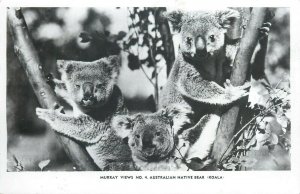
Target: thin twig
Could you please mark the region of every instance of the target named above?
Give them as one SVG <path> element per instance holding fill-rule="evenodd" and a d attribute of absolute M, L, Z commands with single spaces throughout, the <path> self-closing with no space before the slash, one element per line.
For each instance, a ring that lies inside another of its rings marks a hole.
<path fill-rule="evenodd" d="M 283 80 L 283 79 L 284 78 L 280 79 L 274 88 L 274 89 L 278 89 L 277 88 L 279 85 Z"/>
<path fill-rule="evenodd" d="M 151 54 L 150 55 L 151 59 L 154 65 L 155 77 L 155 87 L 154 85 L 155 93 L 156 109 L 158 108 L 158 101 L 159 97 L 158 88 L 158 75 L 156 62 L 155 60 L 156 52 L 155 48 L 156 50 L 157 38 L 158 38 L 157 33 L 157 27 L 156 16 L 157 8 L 153 8 L 155 9 L 153 15 L 155 23 L 154 27 L 155 29 L 155 37 L 153 41 L 152 47 L 150 47 L 150 51 L 153 51 L 149 53 Z M 154 50 L 154 55 L 153 53 Z"/>
<path fill-rule="evenodd" d="M 145 76 L 155 88 L 155 85 L 152 81 L 150 77 L 149 77 L 145 71 L 145 70 L 141 64 L 140 67 L 143 72 Z"/>
<path fill-rule="evenodd" d="M 223 153 L 220 158 L 219 165 L 222 161 L 224 156 L 230 147 L 230 146 L 235 139 L 248 125 L 258 117 L 261 116 L 262 113 L 259 114 L 254 117 L 239 130 L 231 139 L 228 145 Z"/>

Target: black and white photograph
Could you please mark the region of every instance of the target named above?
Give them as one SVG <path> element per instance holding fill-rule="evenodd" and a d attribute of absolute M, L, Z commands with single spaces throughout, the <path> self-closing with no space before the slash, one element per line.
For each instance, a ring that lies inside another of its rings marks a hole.
<path fill-rule="evenodd" d="M 0 139 L 5 145 L 6 153 L 0 155 L 5 163 L 0 169 L 8 176 L 22 176 L 29 173 L 35 176 L 60 173 L 74 178 L 74 173 L 91 173 L 97 177 L 100 187 L 102 179 L 138 179 L 167 179 L 182 179 L 181 172 L 188 179 L 208 179 L 215 182 L 230 181 L 226 176 L 230 172 L 230 177 L 242 172 L 244 176 L 255 177 L 255 173 L 285 173 L 292 178 L 294 145 L 292 140 L 295 131 L 292 113 L 291 70 L 291 8 L 287 6 L 229 6 L 208 8 L 199 6 L 191 9 L 178 6 L 100 6 L 70 6 L 5 6 L 5 42 L 4 46 L 6 63 L 1 65 L 1 71 L 5 69 L 5 93 L 1 95 L 1 105 L 5 106 L 5 136 Z M 288 188 L 285 193 L 300 193 Z M 235 189 L 231 193 L 244 193 Z"/>

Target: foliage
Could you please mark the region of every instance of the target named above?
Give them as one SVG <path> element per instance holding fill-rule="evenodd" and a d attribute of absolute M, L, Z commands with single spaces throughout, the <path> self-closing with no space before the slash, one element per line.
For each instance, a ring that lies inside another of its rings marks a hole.
<path fill-rule="evenodd" d="M 133 70 L 140 68 L 144 65 L 148 67 L 155 67 L 156 63 L 157 63 L 166 58 L 162 42 L 161 35 L 158 29 L 160 24 L 161 23 L 157 22 L 160 12 L 165 10 L 165 8 L 149 8 L 151 7 L 143 8 L 139 8 L 136 7 L 132 8 L 128 8 L 129 16 L 129 32 L 126 39 L 123 43 L 123 49 L 129 53 L 129 68 Z M 153 72 L 151 77 L 152 79 L 155 77 L 155 73 Z"/>
<path fill-rule="evenodd" d="M 123 50 L 128 53 L 128 67 L 133 70 L 141 69 L 147 78 L 151 83 L 154 87 L 155 99 L 156 105 L 158 101 L 158 75 L 166 64 L 166 62 L 168 55 L 165 48 L 164 48 L 162 36 L 159 29 L 163 23 L 159 22 L 162 12 L 167 9 L 161 7 L 155 8 L 148 7 L 140 8 L 135 7 L 133 8 L 128 8 L 129 16 L 129 26 L 128 24 L 129 32 L 126 38 L 123 43 Z M 143 67 L 153 68 L 151 76 L 148 75 Z"/>
<path fill-rule="evenodd" d="M 222 170 L 242 170 L 267 169 L 271 168 L 282 169 L 289 169 L 289 157 L 291 144 L 290 143 L 291 124 L 290 117 L 290 92 L 280 88 L 275 87 L 273 88 L 261 80 L 257 81 L 253 80 L 249 94 L 249 103 L 244 109 L 242 113 L 243 116 L 241 122 L 243 127 L 235 134 L 231 142 L 233 144 L 231 150 L 228 155 L 221 160 L 218 167 Z M 287 161 L 282 161 L 283 158 L 287 158 Z M 245 118 L 251 116 L 253 118 Z M 228 145 L 229 148 L 232 145 Z"/>
<path fill-rule="evenodd" d="M 110 55 L 120 54 L 121 49 L 117 42 L 121 38 L 122 32 L 116 35 L 110 33 L 107 29 L 111 22 L 110 18 L 104 14 L 97 12 L 93 7 L 85 10 L 80 10 L 81 19 L 75 18 L 69 18 L 68 14 L 74 14 L 74 10 L 70 8 L 45 8 L 41 9 L 33 8 L 25 8 L 24 13 L 26 21 L 30 21 L 28 27 L 36 47 L 38 48 L 38 52 L 42 62 L 47 66 L 54 66 L 52 60 L 61 59 L 65 59 L 87 61 L 91 61 Z M 49 59 L 52 63 L 48 64 Z"/>

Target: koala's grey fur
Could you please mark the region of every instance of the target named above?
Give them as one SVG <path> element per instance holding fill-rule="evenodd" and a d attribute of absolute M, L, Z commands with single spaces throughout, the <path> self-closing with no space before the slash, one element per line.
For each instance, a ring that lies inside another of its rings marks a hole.
<path fill-rule="evenodd" d="M 160 170 L 187 170 L 188 168 L 185 163 L 185 159 L 187 151 L 191 145 L 195 142 L 200 133 L 196 131 L 200 128 L 194 128 L 194 130 L 183 130 L 191 127 L 191 122 L 190 117 L 192 113 L 191 109 L 189 107 L 185 107 L 181 105 L 176 105 L 163 109 L 162 109 L 154 113 L 146 114 L 141 113 L 129 116 L 130 115 L 120 115 L 113 118 L 112 125 L 118 135 L 122 138 L 128 138 L 128 143 L 131 149 L 133 161 L 139 170 L 155 171 Z"/>
<path fill-rule="evenodd" d="M 179 51 L 172 68 L 169 77 L 160 97 L 159 106 L 161 108 L 177 103 L 182 104 L 186 106 L 190 106 L 194 113 L 193 122 L 199 127 L 203 128 L 203 132 L 208 138 L 200 138 L 195 144 L 194 149 L 188 157 L 189 158 L 195 157 L 204 158 L 203 153 L 197 153 L 194 151 L 203 149 L 206 154 L 211 148 L 217 129 L 220 118 L 220 110 L 224 107 L 238 100 L 246 95 L 245 87 L 233 87 L 230 83 L 226 83 L 224 88 L 221 86 L 225 81 L 228 75 L 228 71 L 238 48 L 238 42 L 231 44 L 226 44 L 226 31 L 232 27 L 234 23 L 239 17 L 239 12 L 231 9 L 226 10 L 189 12 L 175 11 L 166 15 L 175 30 L 179 31 L 181 38 Z M 199 125 L 202 123 L 210 127 Z"/>
<path fill-rule="evenodd" d="M 44 120 L 56 131 L 83 143 L 91 157 L 101 170 L 135 170 L 131 156 L 131 152 L 128 146 L 115 132 L 111 127 L 111 120 L 115 115 L 128 113 L 120 90 L 115 84 L 118 74 L 120 65 L 117 56 L 112 56 L 92 62 L 70 61 L 58 60 L 58 68 L 61 75 L 61 80 L 55 80 L 56 84 L 55 92 L 66 100 L 73 108 L 74 115 L 69 115 L 63 114 L 58 110 L 54 110 L 37 108 L 37 114 L 39 118 Z"/>

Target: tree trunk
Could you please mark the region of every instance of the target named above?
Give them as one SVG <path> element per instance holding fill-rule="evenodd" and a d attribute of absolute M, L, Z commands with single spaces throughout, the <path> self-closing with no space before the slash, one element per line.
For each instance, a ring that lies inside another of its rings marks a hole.
<path fill-rule="evenodd" d="M 244 84 L 246 80 L 250 65 L 250 61 L 253 53 L 258 41 L 259 36 L 259 32 L 258 28 L 262 27 L 266 13 L 266 8 L 253 8 L 251 14 L 250 19 L 243 37 L 241 40 L 240 47 L 238 51 L 234 62 L 233 71 L 230 79 L 232 84 L 235 86 L 239 86 Z M 217 164 L 219 163 L 222 156 L 224 154 L 225 150 L 233 136 L 237 122 L 239 111 L 239 105 L 235 105 L 225 113 L 223 114 L 221 119 L 217 134 L 217 137 L 214 143 L 212 154 L 213 158 L 216 159 Z"/>
<path fill-rule="evenodd" d="M 55 93 L 47 83 L 44 75 L 42 65 L 39 59 L 38 54 L 35 48 L 28 32 L 27 26 L 20 8 L 8 8 L 7 14 L 8 18 L 8 22 L 10 29 L 11 34 L 14 41 L 14 49 L 17 56 L 22 66 L 25 71 L 28 78 L 36 96 L 40 104 L 44 108 L 54 108 L 54 104 L 58 103 Z M 98 170 L 98 168 L 88 154 L 86 150 L 74 141 L 66 137 L 56 133 L 57 137 L 61 143 L 65 151 L 74 164 L 78 170 Z"/>

